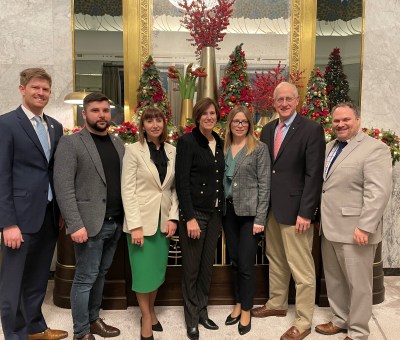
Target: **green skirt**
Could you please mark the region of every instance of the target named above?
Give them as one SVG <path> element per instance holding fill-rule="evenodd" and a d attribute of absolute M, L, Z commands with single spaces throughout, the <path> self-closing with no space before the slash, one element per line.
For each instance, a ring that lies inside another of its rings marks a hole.
<path fill-rule="evenodd" d="M 159 225 L 155 234 L 151 236 L 145 236 L 143 247 L 131 243 L 131 235 L 127 233 L 127 238 L 128 248 L 132 278 L 132 290 L 139 293 L 149 293 L 159 288 L 165 280 L 165 275 L 168 258 L 170 239 L 165 237 L 166 234 L 162 233 Z"/>

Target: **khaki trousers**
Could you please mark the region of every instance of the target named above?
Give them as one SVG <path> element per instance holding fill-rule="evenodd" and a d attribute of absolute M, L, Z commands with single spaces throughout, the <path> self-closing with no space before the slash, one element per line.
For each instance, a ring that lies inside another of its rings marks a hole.
<path fill-rule="evenodd" d="M 269 284 L 270 286 L 269 299 L 266 305 L 266 309 L 276 309 L 283 310 L 288 308 L 288 297 L 290 277 L 292 275 L 295 283 L 296 293 L 295 326 L 302 332 L 311 327 L 315 303 L 315 270 L 314 261 L 311 253 L 313 240 L 313 225 L 304 233 L 296 233 L 295 226 L 289 225 L 279 224 L 276 220 L 272 212 L 270 212 L 267 218 L 267 227 L 265 232 L 266 238 L 266 252 L 269 262 Z"/>
<path fill-rule="evenodd" d="M 373 263 L 377 246 L 377 244 L 373 244 L 364 246 L 359 246 L 355 244 L 347 244 L 329 241 L 322 235 L 322 254 L 328 298 L 333 315 L 332 323 L 337 326 L 344 329 L 348 329 L 348 335 L 351 339 L 358 340 L 367 340 L 370 333 L 368 323 L 372 315 Z"/>

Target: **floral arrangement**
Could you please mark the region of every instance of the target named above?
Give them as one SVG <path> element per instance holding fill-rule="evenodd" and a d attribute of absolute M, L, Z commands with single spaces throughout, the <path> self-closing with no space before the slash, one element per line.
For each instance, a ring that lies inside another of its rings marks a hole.
<path fill-rule="evenodd" d="M 362 128 L 363 132 L 372 137 L 380 140 L 389 146 L 391 153 L 393 165 L 400 160 L 400 138 L 393 132 L 394 131 L 374 128 Z M 129 144 L 137 142 L 139 136 L 138 127 L 135 123 L 125 122 L 118 126 L 109 126 L 109 133 L 114 134 L 121 138 L 125 144 Z M 175 146 L 179 137 L 183 134 L 191 132 L 195 126 L 194 120 L 188 120 L 188 124 L 184 127 L 179 128 L 170 123 L 167 123 L 168 135 L 167 142 Z M 225 138 L 226 121 L 219 121 L 213 130 L 223 139 Z M 331 127 L 324 129 L 326 144 L 336 138 Z M 84 127 L 75 127 L 72 129 L 64 128 L 64 135 L 70 135 L 79 131 Z M 255 136 L 259 139 L 263 127 L 258 125 L 255 128 Z"/>
<path fill-rule="evenodd" d="M 137 125 L 133 123 L 129 122 L 123 122 L 121 125 L 117 126 L 110 126 L 109 129 L 109 133 L 114 134 L 120 137 L 124 142 L 124 143 L 129 144 L 137 142 L 139 137 L 139 130 Z"/>
<path fill-rule="evenodd" d="M 199 56 L 201 51 L 204 47 L 214 47 L 218 49 L 218 45 L 223 39 L 226 33 L 221 33 L 229 26 L 229 19 L 233 11 L 234 0 L 217 0 L 217 4 L 208 10 L 204 0 L 192 1 L 184 0 L 178 4 L 182 9 L 183 18 L 181 22 L 184 27 L 188 29 L 192 38 L 187 40 L 192 42 L 191 46 L 197 46 L 196 55 Z"/>
<path fill-rule="evenodd" d="M 259 73 L 255 72 L 255 78 L 252 82 L 253 92 L 253 105 L 257 112 L 265 115 L 267 114 L 272 115 L 274 111 L 273 104 L 274 100 L 273 95 L 274 90 L 279 83 L 286 81 L 288 81 L 296 85 L 297 88 L 302 88 L 301 81 L 304 77 L 303 75 L 304 71 L 296 71 L 289 74 L 289 80 L 286 79 L 285 74 L 286 66 L 282 66 L 280 60 L 278 64 L 273 70 L 269 70 L 265 73 L 263 72 Z"/>
<path fill-rule="evenodd" d="M 380 130 L 376 128 L 362 128 L 363 132 L 372 137 L 380 140 L 389 146 L 391 152 L 392 160 L 392 165 L 393 165 L 400 160 L 400 138 L 393 131 L 389 130 Z"/>
<path fill-rule="evenodd" d="M 181 75 L 178 69 L 174 66 L 170 66 L 168 69 L 168 77 L 174 81 L 177 81 L 179 84 L 179 89 L 182 99 L 193 99 L 194 97 L 196 81 L 198 77 L 206 77 L 207 73 L 205 72 L 205 68 L 201 67 L 197 67 L 194 71 L 193 69 L 192 71 L 193 63 L 190 63 L 187 67 L 184 75 Z"/>

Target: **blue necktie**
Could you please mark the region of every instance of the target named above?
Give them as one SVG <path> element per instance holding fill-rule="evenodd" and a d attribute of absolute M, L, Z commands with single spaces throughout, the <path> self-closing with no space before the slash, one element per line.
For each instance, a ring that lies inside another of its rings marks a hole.
<path fill-rule="evenodd" d="M 327 173 L 329 173 L 331 167 L 335 161 L 342 151 L 344 147 L 348 144 L 347 141 L 337 141 L 338 147 L 334 156 L 329 166 Z"/>
<path fill-rule="evenodd" d="M 47 160 L 49 161 L 50 159 L 50 149 L 48 139 L 48 135 L 40 117 L 39 116 L 35 116 L 34 118 L 36 122 L 36 132 L 43 149 Z M 51 189 L 50 184 L 49 182 L 48 199 L 49 203 L 53 198 L 52 192 Z"/>

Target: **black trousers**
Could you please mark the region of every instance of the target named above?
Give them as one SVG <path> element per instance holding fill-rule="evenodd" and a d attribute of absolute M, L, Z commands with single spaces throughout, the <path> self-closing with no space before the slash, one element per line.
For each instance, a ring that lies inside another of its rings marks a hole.
<path fill-rule="evenodd" d="M 36 234 L 22 234 L 24 241 L 19 249 L 13 249 L 4 245 L 3 238 L 1 243 L 2 261 L 0 280 L 0 293 L 1 319 L 4 336 L 6 340 L 12 340 L 27 339 L 29 334 L 39 333 L 48 328 L 41 310 L 42 304 L 45 296 L 49 275 L 50 267 L 58 235 L 58 228 L 55 223 L 53 202 L 48 204 L 41 229 Z"/>
<path fill-rule="evenodd" d="M 247 311 L 253 307 L 253 300 L 255 288 L 255 269 L 254 264 L 257 251 L 258 243 L 261 237 L 258 235 L 253 235 L 254 216 L 237 216 L 235 213 L 233 203 L 227 200 L 226 214 L 223 218 L 223 224 L 228 252 L 232 263 L 233 282 L 235 301 L 241 304 L 241 309 Z"/>
<path fill-rule="evenodd" d="M 180 222 L 179 231 L 180 242 L 182 254 L 182 290 L 184 302 L 184 310 L 185 320 L 187 327 L 197 327 L 200 318 L 204 319 L 208 318 L 207 308 L 208 298 L 211 283 L 212 271 L 218 239 L 222 228 L 221 213 L 216 209 L 211 213 L 195 211 L 195 217 L 201 229 L 200 239 L 192 239 L 188 237 L 186 222 Z"/>

